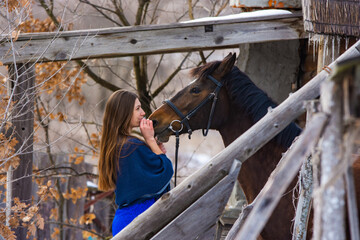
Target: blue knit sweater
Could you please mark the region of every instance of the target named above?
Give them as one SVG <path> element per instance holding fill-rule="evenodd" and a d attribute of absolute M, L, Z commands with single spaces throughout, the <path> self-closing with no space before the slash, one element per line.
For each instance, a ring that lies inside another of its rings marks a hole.
<path fill-rule="evenodd" d="M 120 170 L 117 177 L 115 193 L 115 203 L 121 208 L 129 205 L 130 204 L 142 202 L 147 199 L 154 198 L 156 199 L 166 192 L 170 190 L 170 181 L 173 174 L 173 169 L 171 161 L 167 158 L 165 154 L 155 154 L 145 143 L 138 139 L 133 137 L 129 137 L 120 152 L 119 163 Z"/>

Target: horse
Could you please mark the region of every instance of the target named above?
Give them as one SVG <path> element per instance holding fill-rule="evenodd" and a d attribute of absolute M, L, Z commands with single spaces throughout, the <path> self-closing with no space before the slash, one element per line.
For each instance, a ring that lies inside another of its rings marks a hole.
<path fill-rule="evenodd" d="M 149 117 L 153 122 L 156 137 L 161 142 L 167 142 L 172 134 L 191 134 L 193 130 L 203 129 L 204 136 L 210 128 L 218 130 L 226 147 L 265 115 L 269 109 L 277 106 L 275 102 L 263 91 L 254 84 L 247 75 L 242 72 L 235 66 L 236 54 L 230 54 L 221 61 L 210 62 L 191 70 L 190 73 L 195 79 L 152 113 Z M 301 133 L 302 129 L 293 122 L 242 164 L 238 179 L 248 203 L 252 203 L 265 184 L 281 158 L 282 154 L 290 147 L 294 139 Z M 260 235 L 261 239 L 278 240 L 287 240 L 292 238 L 292 223 L 295 213 L 292 191 L 296 184 L 296 177 L 280 201 Z"/>

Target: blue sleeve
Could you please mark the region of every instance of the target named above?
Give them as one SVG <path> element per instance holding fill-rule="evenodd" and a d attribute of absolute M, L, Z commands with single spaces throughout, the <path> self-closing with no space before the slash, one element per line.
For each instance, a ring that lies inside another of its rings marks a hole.
<path fill-rule="evenodd" d="M 137 139 L 132 139 L 128 142 L 130 146 L 126 146 L 125 150 L 121 152 L 120 162 L 119 163 L 121 171 L 118 176 L 116 187 L 116 203 L 120 206 L 128 204 L 140 199 L 144 199 L 152 197 L 156 198 L 160 196 L 169 189 L 168 187 L 173 173 L 172 162 L 167 158 L 165 154 L 156 154 L 143 142 Z"/>
<path fill-rule="evenodd" d="M 143 161 L 139 162 L 142 164 L 142 168 L 145 169 L 153 169 L 152 174 L 161 174 L 165 169 L 167 165 L 168 164 L 165 163 L 170 161 L 166 156 L 165 154 L 155 154 L 148 146 L 145 145 L 139 146 L 139 153 Z"/>

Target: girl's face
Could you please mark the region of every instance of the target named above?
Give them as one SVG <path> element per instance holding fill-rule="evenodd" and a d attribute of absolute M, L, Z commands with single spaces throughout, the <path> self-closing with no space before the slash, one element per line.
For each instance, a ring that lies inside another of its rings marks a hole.
<path fill-rule="evenodd" d="M 134 108 L 130 124 L 130 130 L 135 127 L 139 127 L 141 119 L 143 119 L 145 115 L 145 113 L 141 107 L 141 103 L 140 103 L 139 99 L 136 99 L 135 101 Z"/>

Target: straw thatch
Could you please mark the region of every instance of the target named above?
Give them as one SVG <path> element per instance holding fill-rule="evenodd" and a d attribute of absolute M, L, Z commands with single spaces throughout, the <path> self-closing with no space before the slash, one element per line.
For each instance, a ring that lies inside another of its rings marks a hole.
<path fill-rule="evenodd" d="M 312 33 L 321 34 L 334 35 L 347 36 L 360 37 L 360 0 L 302 0 L 304 21 L 304 26 L 305 30 Z"/>

